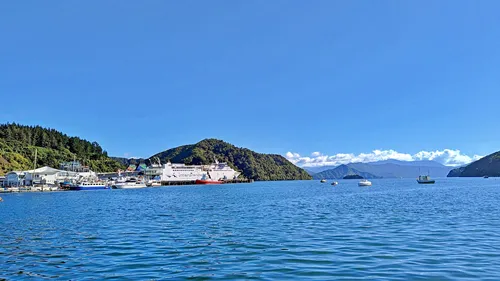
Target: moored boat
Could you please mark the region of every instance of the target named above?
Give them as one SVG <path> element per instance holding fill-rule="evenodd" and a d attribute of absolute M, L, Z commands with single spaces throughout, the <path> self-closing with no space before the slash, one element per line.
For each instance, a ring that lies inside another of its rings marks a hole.
<path fill-rule="evenodd" d="M 110 188 L 103 183 L 85 182 L 81 182 L 74 185 L 70 186 L 69 190 L 103 190 L 108 189 Z"/>
<path fill-rule="evenodd" d="M 327 180 L 323 179 L 319 181 L 322 183 L 325 183 L 326 181 Z"/>
<path fill-rule="evenodd" d="M 145 185 L 152 187 L 157 187 L 161 186 L 161 182 L 157 181 L 151 181 L 149 182 Z"/>
<path fill-rule="evenodd" d="M 330 184 L 333 186 L 338 185 L 338 182 L 335 181 Z"/>
<path fill-rule="evenodd" d="M 148 186 L 141 180 L 136 179 L 134 178 L 130 178 L 123 182 L 116 182 L 114 186 L 115 188 L 120 189 L 129 189 L 144 188 Z"/>
<path fill-rule="evenodd" d="M 361 180 L 358 184 L 358 186 L 371 186 L 372 184 L 371 182 L 365 179 Z"/>
<path fill-rule="evenodd" d="M 154 178 L 149 180 L 150 181 L 147 181 L 146 185 L 149 187 L 158 187 L 162 185 L 161 182 L 161 178 L 158 176 Z"/>
<path fill-rule="evenodd" d="M 71 188 L 73 184 L 69 181 L 64 181 L 60 183 L 60 185 L 61 189 L 65 190 L 70 189 L 71 189 Z"/>
<path fill-rule="evenodd" d="M 432 180 L 429 175 L 422 175 L 418 177 L 417 182 L 420 184 L 434 184 L 435 182 L 435 180 Z"/>

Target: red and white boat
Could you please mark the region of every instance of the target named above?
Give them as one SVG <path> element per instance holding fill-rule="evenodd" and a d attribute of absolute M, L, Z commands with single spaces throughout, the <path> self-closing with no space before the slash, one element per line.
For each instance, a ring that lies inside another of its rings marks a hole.
<path fill-rule="evenodd" d="M 199 179 L 194 182 L 197 184 L 222 184 L 225 182 L 221 181 L 208 179 L 209 180 L 205 179 Z"/>

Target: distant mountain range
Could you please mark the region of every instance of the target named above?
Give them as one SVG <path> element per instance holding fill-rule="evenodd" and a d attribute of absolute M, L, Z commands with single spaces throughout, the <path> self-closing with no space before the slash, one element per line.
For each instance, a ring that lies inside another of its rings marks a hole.
<path fill-rule="evenodd" d="M 448 177 L 481 177 L 485 176 L 494 177 L 500 177 L 500 151 L 494 153 L 484 157 L 474 162 L 473 162 L 466 166 L 454 169 L 449 172 Z"/>
<path fill-rule="evenodd" d="M 349 175 L 356 174 L 368 179 L 377 178 L 410 178 L 417 177 L 421 174 L 429 174 L 434 177 L 446 177 L 452 168 L 443 165 L 434 161 L 411 161 L 385 160 L 381 161 L 368 163 L 352 163 L 332 168 L 328 166 L 326 170 L 322 170 L 318 168 L 314 169 L 306 168 L 307 171 L 315 170 L 321 172 L 312 173 L 313 179 L 342 179 L 344 176 Z"/>
<path fill-rule="evenodd" d="M 143 163 L 147 164 L 151 164 L 149 160 L 150 159 L 138 158 L 133 158 L 115 157 L 109 157 L 112 159 L 127 167 L 131 165 L 139 165 Z"/>
<path fill-rule="evenodd" d="M 447 167 L 437 162 L 428 160 L 416 161 L 403 161 L 390 159 L 388 160 L 384 160 L 375 162 L 365 163 L 366 164 L 374 165 L 393 164 L 402 166 L 406 166 L 425 167 L 423 168 L 432 167 Z M 339 166 L 319 166 L 317 167 L 305 167 L 305 170 L 309 172 L 311 175 L 314 174 L 324 171 L 337 168 Z M 345 164 L 348 165 L 353 164 L 351 163 L 349 164 Z"/>

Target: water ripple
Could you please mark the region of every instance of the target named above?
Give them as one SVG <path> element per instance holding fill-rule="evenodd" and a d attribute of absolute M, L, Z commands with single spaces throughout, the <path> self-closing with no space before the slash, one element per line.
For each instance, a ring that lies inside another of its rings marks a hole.
<path fill-rule="evenodd" d="M 359 188 L 354 181 L 342 181 L 336 188 L 310 181 L 269 183 L 265 182 L 243 185 L 171 187 L 137 190 L 117 190 L 102 192 L 71 192 L 6 194 L 0 206 L 0 279 L 42 280 L 49 279 L 99 280 L 104 279 L 131 280 L 162 280 L 166 279 L 221 280 L 306 280 L 346 279 L 355 280 L 430 280 L 497 280 L 500 269 L 500 181 L 495 179 L 443 179 L 433 186 L 418 186 L 411 180 L 374 180 L 372 188 Z"/>

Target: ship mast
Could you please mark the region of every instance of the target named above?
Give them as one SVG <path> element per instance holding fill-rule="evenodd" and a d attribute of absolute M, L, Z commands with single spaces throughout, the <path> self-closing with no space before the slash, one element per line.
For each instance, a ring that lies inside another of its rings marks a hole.
<path fill-rule="evenodd" d="M 34 186 L 34 180 L 36 172 L 35 173 L 37 162 L 37 150 L 35 147 L 35 155 L 34 160 L 33 173 L 31 179 L 31 185 Z"/>
<path fill-rule="evenodd" d="M 36 169 L 37 157 L 37 150 L 35 147 L 35 151 L 34 164 L 34 171 Z"/>

